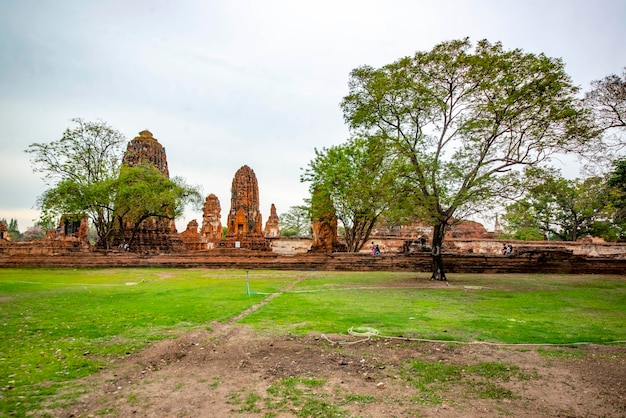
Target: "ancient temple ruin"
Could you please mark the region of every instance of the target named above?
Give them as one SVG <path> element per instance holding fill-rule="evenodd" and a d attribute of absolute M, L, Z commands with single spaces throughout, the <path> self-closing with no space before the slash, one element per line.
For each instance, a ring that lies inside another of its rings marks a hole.
<path fill-rule="evenodd" d="M 259 192 L 257 179 L 253 170 L 245 164 L 236 173 L 232 181 L 231 194 L 231 205 L 227 220 L 227 233 L 223 244 L 228 248 L 244 248 L 258 250 L 269 250 L 271 247 L 270 241 L 265 239 L 262 232 L 262 216 L 259 210 Z"/>
<path fill-rule="evenodd" d="M 188 223 L 186 230 L 179 234 L 180 238 L 185 245 L 185 249 L 187 250 L 191 249 L 195 250 L 200 249 L 204 249 L 203 241 L 201 235 L 198 231 L 198 223 L 196 219 L 194 219 Z"/>
<path fill-rule="evenodd" d="M 10 240 L 10 236 L 9 232 L 8 227 L 5 222 L 0 220 L 0 240 L 5 240 L 9 241 Z"/>
<path fill-rule="evenodd" d="M 323 253 L 340 252 L 345 252 L 347 249 L 345 244 L 339 242 L 338 235 L 338 220 L 335 213 L 335 209 L 329 196 L 318 191 L 314 191 L 312 195 L 312 239 L 310 251 Z"/>
<path fill-rule="evenodd" d="M 267 238 L 280 238 L 279 218 L 277 214 L 275 205 L 272 203 L 271 207 L 270 214 L 266 223 L 264 231 L 264 236 Z"/>
<path fill-rule="evenodd" d="M 169 178 L 169 173 L 165 149 L 157 140 L 150 131 L 145 130 L 140 132 L 138 136 L 128 143 L 126 151 L 123 158 L 123 164 L 130 166 L 136 166 L 146 161 L 149 162 L 159 169 L 163 175 Z"/>
<path fill-rule="evenodd" d="M 219 245 L 222 240 L 223 230 L 221 222 L 221 206 L 218 198 L 215 194 L 211 194 L 206 197 L 203 207 L 203 218 L 202 227 L 200 232 L 203 242 L 207 243 L 207 248 L 210 249 Z"/>
<path fill-rule="evenodd" d="M 74 216 L 66 215 L 61 217 L 60 222 L 56 230 L 50 231 L 46 235 L 46 239 L 69 240 L 75 240 L 85 245 L 89 246 L 88 233 L 88 220 L 87 216 L 82 216 L 78 218 Z"/>
<path fill-rule="evenodd" d="M 170 252 L 180 250 L 183 244 L 177 233 L 174 219 L 169 219 L 164 218 L 151 218 L 142 222 L 129 250 L 137 252 Z M 123 159 L 123 164 L 130 166 L 136 166 L 146 162 L 152 164 L 165 176 L 169 178 L 169 173 L 165 149 L 152 134 L 149 130 L 140 131 L 138 136 L 128 143 Z M 123 249 L 131 236 L 131 225 L 123 231 L 118 231 L 112 244 Z"/>

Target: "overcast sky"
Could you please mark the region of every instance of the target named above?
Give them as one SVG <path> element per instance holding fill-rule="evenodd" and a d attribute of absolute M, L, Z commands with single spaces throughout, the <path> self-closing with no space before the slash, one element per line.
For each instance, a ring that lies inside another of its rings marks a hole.
<path fill-rule="evenodd" d="M 575 84 L 586 90 L 590 82 L 621 71 L 626 64 L 626 0 L 534 0 L 357 1 L 129 0 L 111 1 L 65 0 L 1 0 L 0 5 L 0 218 L 16 218 L 22 233 L 40 216 L 33 208 L 45 185 L 33 171 L 24 150 L 32 143 L 58 140 L 74 118 L 105 121 L 130 139 L 148 128 L 166 149 L 170 173 L 202 187 L 203 195 L 217 194 L 222 207 L 222 224 L 230 207 L 230 187 L 235 172 L 244 164 L 254 169 L 259 183 L 261 210 L 264 224 L 274 202 L 280 215 L 308 196 L 308 185 L 299 182 L 301 171 L 314 157 L 314 150 L 341 143 L 349 136 L 338 104 L 346 94 L 349 71 L 364 64 L 379 67 L 420 50 L 426 51 L 442 41 L 467 37 L 473 40 L 501 41 L 506 49 L 521 48 L 527 51 L 562 58 Z M 180 232 L 192 218 L 202 222 L 202 213 L 190 210 L 177 223 Z"/>

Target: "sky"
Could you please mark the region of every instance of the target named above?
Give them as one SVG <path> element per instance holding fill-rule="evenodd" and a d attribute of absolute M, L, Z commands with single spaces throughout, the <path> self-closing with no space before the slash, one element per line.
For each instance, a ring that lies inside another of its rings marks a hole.
<path fill-rule="evenodd" d="M 590 82 L 621 71 L 626 65 L 626 0 L 451 0 L 445 1 L 289 0 L 101 0 L 0 0 L 0 218 L 15 218 L 22 233 L 39 218 L 35 202 L 47 186 L 33 170 L 25 150 L 30 144 L 59 140 L 73 118 L 102 120 L 131 139 L 147 128 L 166 149 L 170 174 L 201 187 L 204 197 L 213 192 L 221 202 L 222 225 L 226 222 L 233 176 L 243 164 L 252 167 L 259 183 L 260 209 L 265 224 L 273 202 L 279 215 L 308 198 L 308 185 L 299 179 L 318 149 L 343 143 L 349 136 L 339 104 L 348 91 L 349 71 L 363 65 L 379 67 L 451 39 L 501 41 L 505 49 L 520 49 L 563 59 L 567 73 L 582 91 L 588 90 Z M 189 208 L 176 225 L 181 232 L 193 218 L 202 223 L 202 212 Z"/>

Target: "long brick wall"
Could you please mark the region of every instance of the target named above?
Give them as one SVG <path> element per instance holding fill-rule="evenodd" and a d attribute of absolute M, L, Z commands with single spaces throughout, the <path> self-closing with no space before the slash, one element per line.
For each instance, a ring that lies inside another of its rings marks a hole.
<path fill-rule="evenodd" d="M 273 253 L 263 253 L 241 249 L 199 251 L 179 254 L 143 256 L 130 253 L 114 252 L 67 253 L 50 256 L 34 254 L 26 255 L 0 255 L 0 268 L 18 267 L 73 268 L 153 267 L 192 268 L 223 268 L 249 270 L 266 269 L 291 270 L 357 271 L 404 271 L 429 272 L 431 267 L 431 258 L 429 254 L 383 254 L 376 256 L 365 254 L 337 253 L 329 254 L 300 254 L 292 256 L 286 256 Z M 559 250 L 534 250 L 522 254 L 510 256 L 477 254 L 444 253 L 444 262 L 448 273 L 540 273 L 581 274 L 616 274 L 626 276 L 626 259 L 594 257 L 586 257 Z"/>

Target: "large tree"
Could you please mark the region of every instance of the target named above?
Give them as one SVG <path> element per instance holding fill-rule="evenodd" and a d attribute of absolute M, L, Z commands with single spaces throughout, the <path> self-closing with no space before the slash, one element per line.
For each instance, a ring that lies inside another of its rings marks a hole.
<path fill-rule="evenodd" d="M 183 213 L 184 207 L 190 203 L 200 206 L 202 199 L 199 190 L 195 187 L 187 185 L 181 177 L 168 178 L 151 163 L 147 162 L 134 166 L 122 165 L 119 176 L 116 180 L 115 185 L 114 209 L 120 236 L 126 237 L 125 231 L 129 228 L 130 236 L 126 243 L 131 249 L 135 238 L 143 222 L 153 219 L 172 221 Z"/>
<path fill-rule="evenodd" d="M 311 183 L 310 190 L 322 196 L 329 196 L 332 209 L 344 228 L 344 236 L 348 252 L 358 252 L 367 241 L 374 226 L 380 215 L 397 203 L 402 183 L 399 174 L 401 160 L 390 158 L 380 138 L 374 137 L 353 137 L 347 143 L 316 151 L 316 155 L 300 179 Z"/>
<path fill-rule="evenodd" d="M 591 90 L 585 93 L 585 103 L 592 111 L 597 127 L 603 131 L 608 131 L 613 130 L 622 133 L 626 131 L 626 68 L 624 68 L 621 77 L 614 74 L 608 76 L 600 80 L 596 80 L 591 83 Z M 622 147 L 626 145 L 626 138 L 618 137 L 617 141 Z"/>
<path fill-rule="evenodd" d="M 300 236 L 302 237 L 311 235 L 311 210 L 310 205 L 299 205 L 297 206 L 292 206 L 287 212 L 283 213 L 279 216 L 279 221 L 280 231 L 282 236 Z"/>
<path fill-rule="evenodd" d="M 501 44 L 481 40 L 473 47 L 467 38 L 438 44 L 430 51 L 420 52 L 379 68 L 364 66 L 352 70 L 349 82 L 349 93 L 342 101 L 344 116 L 351 129 L 383 138 L 393 154 L 411 165 L 410 180 L 414 182 L 414 200 L 422 218 L 433 225 L 433 279 L 446 280 L 441 250 L 446 230 L 456 215 L 480 206 L 499 196 L 508 198 L 519 183 L 515 168 L 543 163 L 552 154 L 562 150 L 567 143 L 569 133 L 579 133 L 579 115 L 575 95 L 578 90 L 565 72 L 563 61 L 540 54 L 527 53 L 519 49 L 505 50 Z"/>
<path fill-rule="evenodd" d="M 31 162 L 34 171 L 42 173 L 44 181 L 50 186 L 38 200 L 37 205 L 43 214 L 42 219 L 46 222 L 57 221 L 60 215 L 67 214 L 81 216 L 85 215 L 89 216 L 95 227 L 100 238 L 100 243 L 106 244 L 114 222 L 113 207 L 113 189 L 112 184 L 117 178 L 126 140 L 122 134 L 102 121 L 90 122 L 78 118 L 72 120 L 75 126 L 66 130 L 60 139 L 46 143 L 32 143 L 26 151 L 31 157 Z"/>
<path fill-rule="evenodd" d="M 523 198 L 507 206 L 507 211 L 503 218 L 505 229 L 515 238 L 529 237 L 534 238 L 567 241 L 575 241 L 591 232 L 597 220 L 602 219 L 604 210 L 607 203 L 605 181 L 599 177 L 590 177 L 583 180 L 576 179 L 572 180 L 563 178 L 558 172 L 544 172 L 541 181 L 536 181 Z M 534 235 L 529 232 L 536 231 Z"/>
<path fill-rule="evenodd" d="M 621 241 L 626 241 L 626 158 L 622 158 L 614 161 L 612 170 L 608 177 L 607 184 L 607 194 L 606 198 L 609 203 L 607 209 L 611 223 L 610 224 L 609 232 L 613 232 L 609 238 Z"/>

